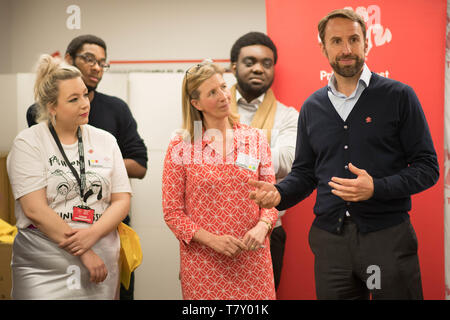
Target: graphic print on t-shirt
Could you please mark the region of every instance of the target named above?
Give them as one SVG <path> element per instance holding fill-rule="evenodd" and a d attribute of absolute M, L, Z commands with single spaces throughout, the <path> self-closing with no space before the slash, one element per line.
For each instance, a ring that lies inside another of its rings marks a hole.
<path fill-rule="evenodd" d="M 50 200 L 51 206 L 64 220 L 71 220 L 74 205 L 75 206 L 86 204 L 95 210 L 94 221 L 98 220 L 108 205 L 109 200 L 104 197 L 110 193 L 110 183 L 101 176 L 101 168 L 93 168 L 94 171 L 90 170 L 86 171 L 86 185 L 83 197 L 80 194 L 80 190 L 78 182 L 64 160 L 59 159 L 56 155 L 49 158 L 50 168 L 48 179 L 48 188 L 49 194 L 54 195 Z M 79 168 L 79 161 L 77 160 L 71 163 L 75 168 Z"/>
<path fill-rule="evenodd" d="M 80 192 L 78 184 L 71 171 L 65 172 L 60 169 L 56 169 L 55 171 L 51 172 L 51 176 L 56 178 L 62 181 L 57 184 L 56 189 L 56 195 L 52 202 L 55 204 L 64 200 L 64 206 L 66 206 L 68 201 L 78 197 L 79 201 L 81 202 Z"/>

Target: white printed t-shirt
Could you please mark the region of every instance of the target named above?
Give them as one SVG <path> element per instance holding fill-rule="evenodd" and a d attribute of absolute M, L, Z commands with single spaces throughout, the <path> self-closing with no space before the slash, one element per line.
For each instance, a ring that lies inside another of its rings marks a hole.
<path fill-rule="evenodd" d="M 47 201 L 50 207 L 66 221 L 72 227 L 85 228 L 91 225 L 81 222 L 73 222 L 71 219 L 74 206 L 82 205 L 82 201 L 79 190 L 78 182 L 65 162 L 49 129 L 47 123 L 40 123 L 20 132 L 15 139 L 7 160 L 7 169 L 15 200 L 15 206 L 16 224 L 18 228 L 26 228 L 33 223 L 25 215 L 18 200 L 21 196 L 46 187 Z M 81 125 L 85 159 L 86 183 L 85 196 L 87 205 L 95 210 L 94 224 L 111 203 L 111 193 L 131 192 L 131 188 L 122 156 L 114 136 L 107 132 L 89 125 Z M 63 145 L 64 150 L 68 159 L 79 174 L 78 140 L 75 144 Z"/>

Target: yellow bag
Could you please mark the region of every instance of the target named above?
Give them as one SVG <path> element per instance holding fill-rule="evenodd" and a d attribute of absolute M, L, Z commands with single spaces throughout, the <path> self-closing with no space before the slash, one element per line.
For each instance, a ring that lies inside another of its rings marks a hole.
<path fill-rule="evenodd" d="M 0 220 L 0 242 L 11 244 L 14 242 L 14 239 L 18 231 L 16 226 L 13 226 L 1 219 Z"/>
<path fill-rule="evenodd" d="M 123 286 L 128 290 L 130 282 L 131 273 L 141 264 L 143 256 L 139 238 L 136 232 L 130 227 L 123 223 L 119 223 L 118 230 L 119 233 L 121 246 L 120 253 L 120 279 Z"/>

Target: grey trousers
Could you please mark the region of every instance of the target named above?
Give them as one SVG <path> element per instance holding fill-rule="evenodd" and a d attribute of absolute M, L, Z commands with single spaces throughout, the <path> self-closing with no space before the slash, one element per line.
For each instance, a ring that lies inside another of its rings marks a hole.
<path fill-rule="evenodd" d="M 417 237 L 409 219 L 398 225 L 378 231 L 363 234 L 359 232 L 356 225 L 350 218 L 345 218 L 342 234 L 333 234 L 312 225 L 309 235 L 309 243 L 315 258 L 314 264 L 317 299 L 423 299 L 420 269 L 417 251 Z"/>

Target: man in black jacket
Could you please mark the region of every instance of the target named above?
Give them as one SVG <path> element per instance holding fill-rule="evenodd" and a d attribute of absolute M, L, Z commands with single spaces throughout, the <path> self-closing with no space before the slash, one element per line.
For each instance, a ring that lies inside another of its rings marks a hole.
<path fill-rule="evenodd" d="M 294 205 L 305 198 L 317 187 L 317 195 L 314 211 L 316 216 L 309 234 L 309 243 L 315 257 L 315 278 L 317 299 L 368 299 L 371 294 L 373 299 L 423 299 L 420 270 L 417 252 L 417 239 L 408 214 L 411 208 L 411 195 L 423 191 L 436 183 L 439 176 L 438 162 L 426 119 L 419 101 L 412 88 L 397 81 L 384 78 L 370 71 L 365 62 L 367 44 L 365 24 L 361 17 L 350 10 L 334 10 L 321 20 L 318 25 L 322 52 L 329 61 L 334 72 L 327 86 L 313 93 L 304 103 L 299 116 L 296 154 L 291 173 L 281 182 L 275 186 L 265 182 L 249 181 L 257 189 L 249 195 L 262 207 L 283 210 Z"/>
<path fill-rule="evenodd" d="M 107 51 L 105 42 L 97 36 L 91 35 L 82 35 L 73 39 L 68 46 L 64 58 L 67 63 L 75 66 L 81 71 L 83 80 L 88 90 L 88 95 L 90 102 L 89 124 L 96 127 L 107 131 L 114 135 L 121 151 L 129 178 L 144 178 L 147 170 L 147 149 L 143 140 L 140 136 L 137 130 L 137 124 L 126 102 L 116 97 L 107 95 L 96 91 L 98 85 L 102 78 L 103 74 L 109 67 L 107 60 Z M 34 125 L 39 119 L 36 104 L 34 104 L 27 109 L 27 121 L 29 126 Z M 134 276 L 132 272 L 129 290 L 121 286 L 121 299 L 126 300 L 132 300 L 134 288 Z M 130 219 L 128 215 L 124 222 L 129 225 Z"/>

